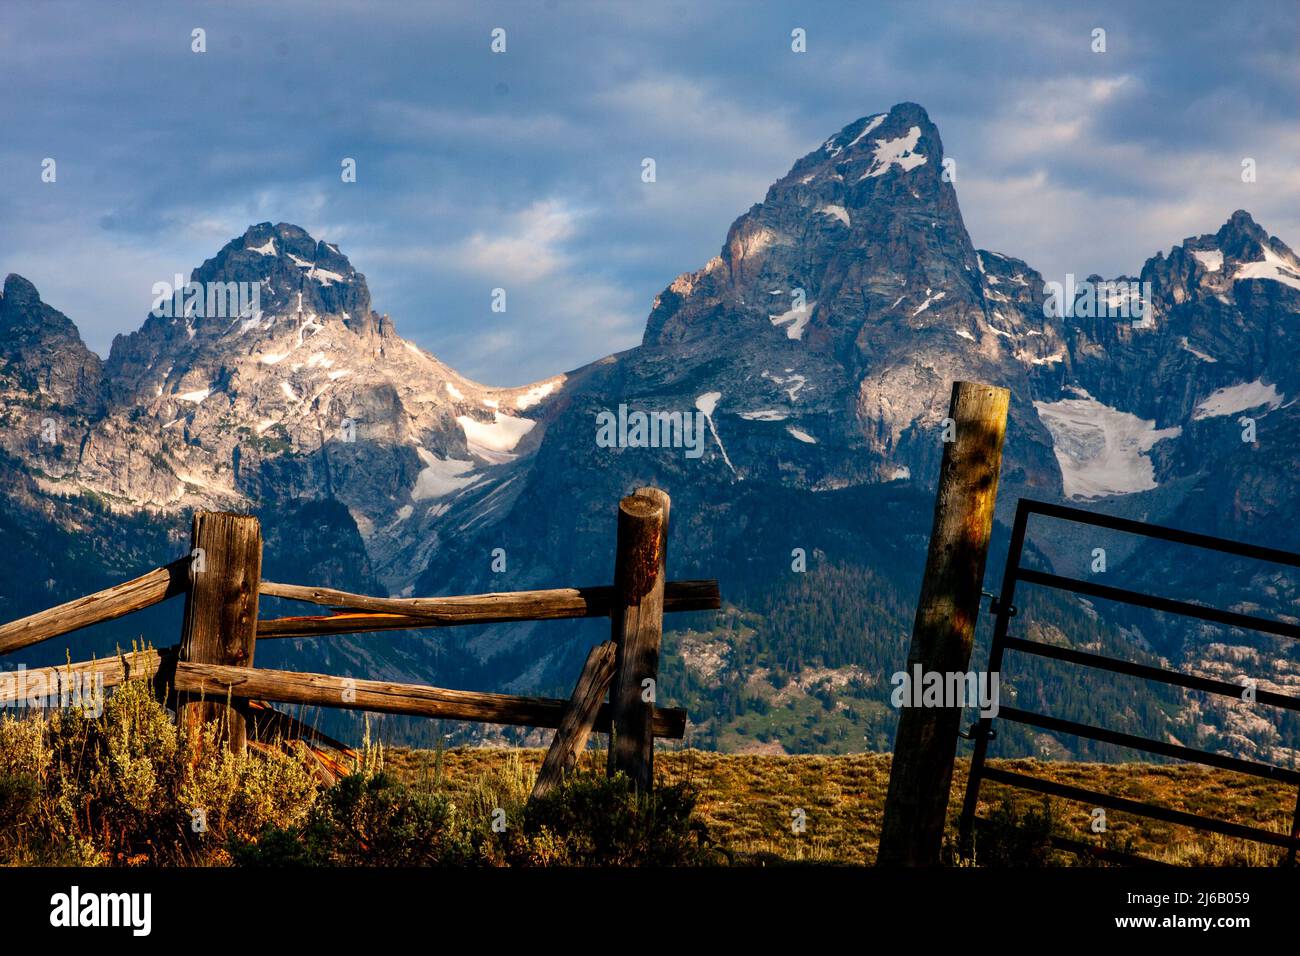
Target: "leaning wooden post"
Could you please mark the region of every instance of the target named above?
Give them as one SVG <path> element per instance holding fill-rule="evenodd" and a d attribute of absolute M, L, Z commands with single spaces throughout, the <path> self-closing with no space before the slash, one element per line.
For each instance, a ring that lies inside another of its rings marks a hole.
<path fill-rule="evenodd" d="M 628 775 L 638 791 L 649 792 L 653 786 L 653 739 L 652 714 L 657 693 L 658 663 L 664 602 L 665 560 L 669 503 L 667 494 L 657 489 L 642 489 L 619 502 L 615 572 L 615 593 L 611 633 L 616 646 L 615 672 L 610 686 L 611 730 L 608 769 L 609 776 L 621 771 Z"/>
<path fill-rule="evenodd" d="M 225 513 L 197 512 L 192 522 L 191 583 L 186 598 L 179 661 L 252 667 L 254 654 L 259 588 L 261 573 L 262 539 L 258 520 L 254 516 Z M 225 695 L 186 693 L 178 694 L 177 717 L 183 732 L 192 732 L 211 719 L 221 721 L 221 736 L 233 751 L 242 752 L 247 744 L 244 716 L 226 703 Z"/>
<path fill-rule="evenodd" d="M 953 385 L 949 415 L 954 434 L 944 447 L 926 565 L 906 668 L 911 680 L 918 664 L 924 673 L 946 674 L 968 670 L 994 513 L 1009 400 L 1008 390 L 978 383 L 957 382 Z M 899 717 L 877 861 L 878 865 L 931 866 L 939 864 L 962 709 L 958 707 L 902 707 Z"/>
<path fill-rule="evenodd" d="M 612 641 L 607 641 L 591 649 L 577 683 L 547 752 L 529 799 L 535 800 L 547 795 L 574 768 L 579 755 L 586 745 L 615 669 L 616 647 Z"/>

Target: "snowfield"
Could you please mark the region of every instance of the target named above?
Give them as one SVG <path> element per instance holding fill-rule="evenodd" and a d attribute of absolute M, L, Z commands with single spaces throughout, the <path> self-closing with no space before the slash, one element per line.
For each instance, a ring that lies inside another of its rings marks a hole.
<path fill-rule="evenodd" d="M 1192 255 L 1195 257 L 1208 272 L 1216 272 L 1221 269 L 1224 261 L 1224 257 L 1222 252 L 1218 250 L 1211 250 L 1209 251 L 1193 251 Z"/>
<path fill-rule="evenodd" d="M 1278 392 L 1274 386 L 1258 379 L 1254 381 L 1218 389 L 1197 405 L 1192 420 L 1201 420 L 1213 417 L 1229 415 L 1255 408 L 1266 406 L 1270 411 L 1279 407 L 1282 403 L 1285 396 Z"/>
<path fill-rule="evenodd" d="M 711 433 L 718 446 L 723 459 L 734 475 L 738 477 L 738 473 L 733 465 L 719 436 L 714 422 L 713 415 L 718 403 L 722 396 L 721 392 L 711 391 L 698 396 L 695 402 L 696 408 L 704 414 Z"/>
<path fill-rule="evenodd" d="M 412 500 L 419 501 L 442 497 L 475 481 L 474 476 L 462 477 L 474 467 L 472 462 L 453 459 L 439 459 L 426 449 L 416 448 L 417 454 L 425 467 L 418 473 L 416 483 L 410 493 Z M 409 517 L 409 510 L 402 518 Z"/>
<path fill-rule="evenodd" d="M 1232 277 L 1234 281 L 1251 280 L 1271 280 L 1296 289 L 1300 289 L 1300 269 L 1293 263 L 1288 262 L 1265 246 L 1263 250 L 1264 258 L 1259 262 L 1243 263 Z"/>
<path fill-rule="evenodd" d="M 1157 429 L 1154 422 L 1103 404 L 1085 393 L 1083 398 L 1066 399 L 1050 403 L 1034 402 L 1037 412 L 1052 436 L 1055 455 L 1062 472 L 1064 494 L 1069 498 L 1093 498 L 1156 489 L 1153 464 L 1147 454 L 1158 441 L 1179 437 L 1182 427 Z"/>
<path fill-rule="evenodd" d="M 468 416 L 459 416 L 456 420 L 464 432 L 468 449 L 475 456 L 494 464 L 502 464 L 515 458 L 513 451 L 520 439 L 534 428 L 536 424 L 534 420 L 504 415 L 499 412 L 494 412 L 494 421 L 490 423 L 481 422 Z"/>

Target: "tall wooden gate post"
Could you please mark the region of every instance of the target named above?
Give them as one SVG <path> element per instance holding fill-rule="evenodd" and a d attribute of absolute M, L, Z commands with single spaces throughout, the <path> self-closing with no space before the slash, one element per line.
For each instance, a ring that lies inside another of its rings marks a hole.
<path fill-rule="evenodd" d="M 226 513 L 198 512 L 193 517 L 190 583 L 186 596 L 179 660 L 185 662 L 253 667 L 262 552 L 262 539 L 259 522 L 254 516 Z M 221 698 L 189 692 L 178 694 L 177 717 L 182 730 L 189 733 L 211 719 L 221 721 L 221 737 L 230 749 L 240 753 L 246 746 L 246 729 L 243 715 Z"/>
<path fill-rule="evenodd" d="M 906 668 L 911 677 L 917 664 L 927 673 L 949 674 L 968 670 L 992 525 L 1009 401 L 1008 390 L 971 382 L 954 382 L 949 414 L 955 429 L 955 441 L 945 442 L 925 571 Z M 939 864 L 962 709 L 958 707 L 903 707 L 899 717 L 877 861 L 878 865 L 931 866 Z"/>
<path fill-rule="evenodd" d="M 638 791 L 649 792 L 653 786 L 653 761 L 654 739 L 652 719 L 657 690 L 659 650 L 662 632 L 667 536 L 670 501 L 665 491 L 642 487 L 619 503 L 615 569 L 615 602 L 612 611 L 612 638 L 616 645 L 615 671 L 610 685 L 611 737 L 607 770 L 610 776 L 622 770 L 629 776 Z"/>

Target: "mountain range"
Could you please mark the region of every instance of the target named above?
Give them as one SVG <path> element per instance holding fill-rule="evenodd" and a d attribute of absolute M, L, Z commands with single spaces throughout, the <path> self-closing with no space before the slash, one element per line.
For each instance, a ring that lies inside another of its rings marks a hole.
<path fill-rule="evenodd" d="M 7 619 L 80 595 L 183 553 L 194 508 L 252 510 L 264 518 L 267 578 L 386 594 L 431 595 L 605 583 L 611 579 L 616 501 L 637 486 L 654 483 L 672 495 L 669 577 L 718 577 L 725 609 L 669 621 L 660 700 L 689 707 L 693 743 L 730 749 L 839 751 L 890 746 L 889 676 L 903 666 L 922 567 L 951 382 L 964 378 L 1009 387 L 1012 397 L 990 578 L 1001 565 L 1009 519 L 1019 496 L 1056 500 L 1293 550 L 1299 508 L 1300 258 L 1243 212 L 1148 259 L 1133 276 L 1042 276 L 1023 260 L 974 246 L 963 222 L 938 131 L 920 106 L 906 102 L 851 123 L 800 160 L 730 227 L 717 257 L 672 281 L 653 301 L 641 346 L 531 384 L 499 388 L 473 382 L 399 335 L 391 318 L 373 310 L 365 278 L 336 246 L 287 223 L 254 225 L 183 279 L 155 288 L 157 308 L 102 361 L 27 279 L 9 274 L 0 297 L 0 582 L 0 617 Z M 588 646 L 605 634 L 590 620 L 262 643 L 258 664 L 494 690 L 567 694 Z M 1004 676 L 1005 693 L 1075 718 L 1209 748 L 1294 761 L 1300 725 L 1190 692 L 1127 685 L 1042 662 Z M 1024 598 L 1025 633 L 1293 693 L 1300 691 L 1300 655 L 1286 642 L 1044 592 Z M 1065 526 L 1032 535 L 1030 559 L 1066 575 L 1095 574 L 1096 548 L 1105 549 L 1107 583 L 1296 618 L 1299 581 L 1283 569 L 1216 561 Z M 704 448 L 599 440 L 598 421 L 621 411 L 699 422 Z M 1001 741 L 1007 752 L 1114 758 L 1116 748 L 1027 730 Z M 136 636 L 172 644 L 174 611 L 157 610 L 144 626 L 117 622 L 86 638 L 104 648 Z M 34 649 L 29 660 L 64 660 L 64 646 Z"/>

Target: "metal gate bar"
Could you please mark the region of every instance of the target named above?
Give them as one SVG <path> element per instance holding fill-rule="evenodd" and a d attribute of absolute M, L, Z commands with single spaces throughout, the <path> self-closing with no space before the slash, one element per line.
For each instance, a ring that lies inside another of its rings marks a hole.
<path fill-rule="evenodd" d="M 1300 785 L 1300 773 L 1273 765 L 1256 762 L 1102 728 L 1010 707 L 1000 707 L 998 717 L 1045 729 L 1183 760 L 1294 785 Z"/>
<path fill-rule="evenodd" d="M 1265 619 L 1250 615 L 1218 609 L 1175 599 L 1164 598 L 1117 587 L 1082 581 L 1031 569 L 1020 569 L 1018 576 L 1024 582 L 1147 608 L 1163 612 L 1198 618 L 1227 626 L 1260 631 L 1300 639 L 1300 625 L 1288 622 Z"/>
<path fill-rule="evenodd" d="M 1091 667 L 1240 699 L 1244 686 L 1229 682 L 1126 661 L 1060 646 L 1031 641 L 1015 637 L 1007 637 L 1004 642 L 1006 648 Z M 1300 712 L 1300 699 L 1269 691 L 1256 690 L 1257 702 Z"/>
<path fill-rule="evenodd" d="M 1009 636 L 1010 619 L 1017 614 L 1014 604 L 1016 585 L 1020 581 L 1235 627 L 1300 639 L 1300 625 L 1079 580 L 1021 567 L 1028 519 L 1033 514 L 1300 568 L 1300 554 L 1023 498 L 1017 506 L 1000 594 L 993 604 L 994 624 L 988 671 L 1000 674 L 1004 651 L 1010 649 L 1074 664 L 1240 699 L 1244 687 L 1232 683 Z M 1225 821 L 986 766 L 988 743 L 992 736 L 992 718 L 981 716 L 974 727 L 974 749 L 959 826 L 959 846 L 963 854 L 970 856 L 974 827 L 988 822 L 976 817 L 980 786 L 983 779 L 1220 834 L 1286 848 L 1288 864 L 1294 865 L 1300 844 L 1300 789 L 1289 835 Z M 1300 772 L 1004 706 L 998 715 L 1012 721 L 1178 759 L 1300 786 Z M 1063 838 L 1053 838 L 1054 845 L 1075 852 L 1087 852 L 1101 859 L 1152 862 L 1148 859 Z M 1300 712 L 1300 698 L 1259 690 L 1255 702 Z"/>
<path fill-rule="evenodd" d="M 1210 831 L 1237 838 L 1265 843 L 1285 848 L 1300 847 L 1300 838 L 1277 832 L 1235 823 L 1116 796 L 1071 785 L 987 766 L 982 774 L 989 780 L 1064 798 L 1160 820 L 1166 822 Z"/>

